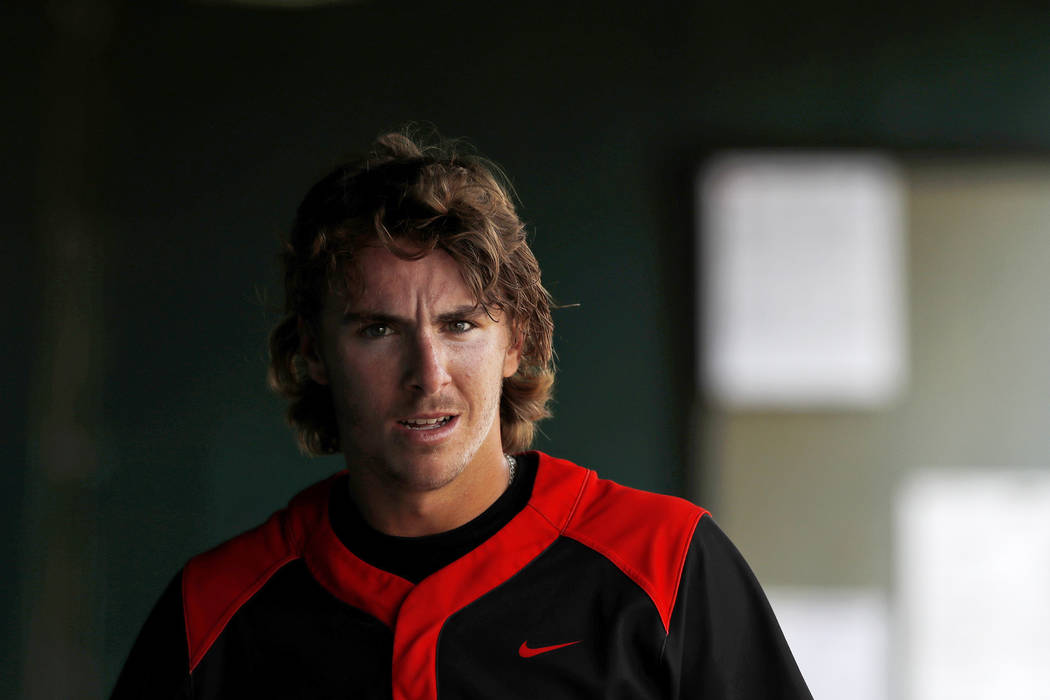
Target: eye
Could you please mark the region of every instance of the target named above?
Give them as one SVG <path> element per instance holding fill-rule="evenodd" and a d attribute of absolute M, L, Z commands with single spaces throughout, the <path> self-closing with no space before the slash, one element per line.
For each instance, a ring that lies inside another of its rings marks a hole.
<path fill-rule="evenodd" d="M 454 333 L 465 333 L 475 328 L 475 324 L 469 321 L 463 320 L 449 322 L 449 329 Z"/>
<path fill-rule="evenodd" d="M 367 338 L 379 338 L 388 336 L 392 334 L 393 330 L 389 325 L 381 323 L 375 323 L 362 328 L 360 334 Z"/>

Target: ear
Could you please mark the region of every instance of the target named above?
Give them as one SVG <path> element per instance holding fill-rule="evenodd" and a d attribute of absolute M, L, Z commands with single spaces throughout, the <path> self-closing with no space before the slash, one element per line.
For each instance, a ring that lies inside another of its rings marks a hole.
<path fill-rule="evenodd" d="M 298 321 L 298 332 L 300 340 L 299 353 L 303 358 L 306 364 L 308 374 L 312 380 L 321 385 L 327 385 L 329 381 L 326 367 L 320 351 L 318 340 L 310 324 L 300 317 Z"/>
<path fill-rule="evenodd" d="M 511 342 L 507 349 L 504 360 L 503 377 L 506 378 L 512 376 L 518 369 L 520 365 L 523 345 L 524 343 L 524 336 L 519 328 L 513 326 L 510 328 Z"/>

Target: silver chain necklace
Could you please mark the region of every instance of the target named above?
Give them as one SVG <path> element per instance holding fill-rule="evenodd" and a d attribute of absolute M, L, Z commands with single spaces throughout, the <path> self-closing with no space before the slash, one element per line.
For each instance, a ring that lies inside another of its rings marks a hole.
<path fill-rule="evenodd" d="M 504 454 L 508 467 L 508 480 L 507 485 L 508 487 L 513 483 L 516 473 L 516 469 L 517 463 L 515 457 L 509 454 Z"/>

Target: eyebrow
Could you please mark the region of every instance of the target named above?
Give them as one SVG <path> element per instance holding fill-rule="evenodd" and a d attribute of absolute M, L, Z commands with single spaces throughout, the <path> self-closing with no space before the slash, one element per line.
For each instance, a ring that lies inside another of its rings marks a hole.
<path fill-rule="evenodd" d="M 361 309 L 359 310 L 348 310 L 343 315 L 344 320 L 350 322 L 365 322 L 365 321 L 403 324 L 412 323 L 413 319 L 401 317 L 396 315 L 376 310 Z M 437 322 L 445 323 L 457 320 L 473 320 L 482 315 L 487 315 L 483 307 L 479 304 L 463 305 L 437 315 Z"/>

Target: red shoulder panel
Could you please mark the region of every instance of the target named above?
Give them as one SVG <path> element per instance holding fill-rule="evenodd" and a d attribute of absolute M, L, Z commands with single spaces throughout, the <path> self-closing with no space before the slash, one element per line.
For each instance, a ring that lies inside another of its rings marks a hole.
<path fill-rule="evenodd" d="M 184 567 L 182 579 L 182 594 L 190 672 L 194 670 L 235 613 L 284 565 L 300 556 L 304 534 L 325 511 L 331 478 L 313 486 L 295 497 L 287 509 L 277 512 L 259 527 L 244 533 L 209 551 L 193 558 Z"/>
<path fill-rule="evenodd" d="M 669 630 L 670 621 L 688 548 L 697 524 L 707 511 L 683 499 L 636 490 L 597 478 L 591 471 L 591 477 L 563 534 L 578 541 L 606 557 L 645 591 L 658 610 L 665 629 Z"/>

